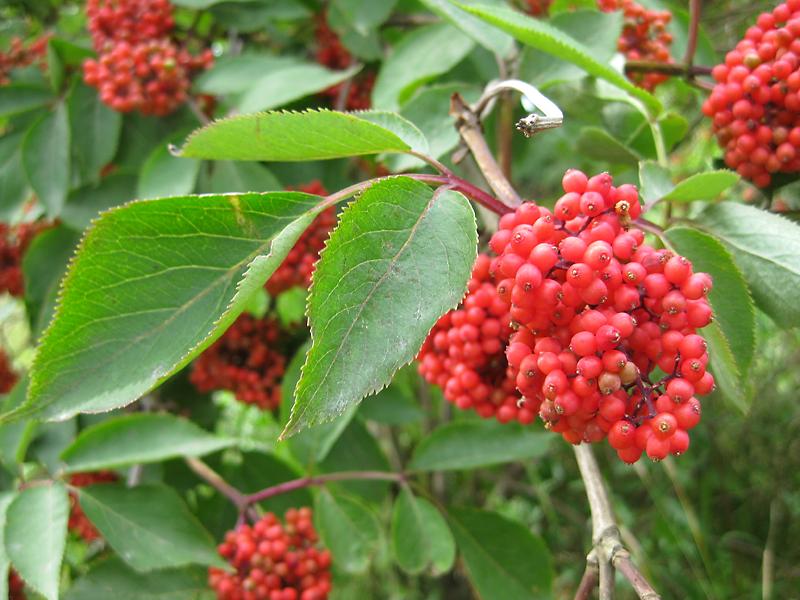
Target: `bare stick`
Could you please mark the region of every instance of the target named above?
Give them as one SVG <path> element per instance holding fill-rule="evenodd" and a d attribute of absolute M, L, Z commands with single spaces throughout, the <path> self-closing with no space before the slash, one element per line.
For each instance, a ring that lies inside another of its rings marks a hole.
<path fill-rule="evenodd" d="M 450 113 L 456 118 L 456 126 L 462 139 L 469 148 L 488 183 L 500 201 L 508 207 L 515 208 L 521 204 L 521 199 L 508 180 L 493 155 L 486 142 L 478 116 L 471 110 L 460 95 L 456 93 L 452 96 Z"/>
<path fill-rule="evenodd" d="M 595 550 L 593 548 L 586 560 L 586 568 L 575 594 L 574 600 L 588 600 L 593 590 L 597 587 L 599 579 L 599 565 Z"/>
<path fill-rule="evenodd" d="M 666 63 L 658 61 L 646 61 L 642 60 L 634 61 L 633 60 L 625 62 L 625 71 L 633 73 L 639 72 L 650 73 L 658 73 L 675 76 L 684 76 L 711 75 L 711 67 L 695 65 L 689 66 L 683 64 L 673 63 Z"/>
<path fill-rule="evenodd" d="M 641 600 L 657 600 L 661 598 L 632 562 L 629 553 L 623 546 L 611 506 L 593 451 L 588 444 L 581 444 L 573 447 L 586 491 L 592 518 L 593 541 L 600 570 L 601 598 L 610 598 L 607 594 L 611 593 L 608 588 L 613 585 L 613 574 L 607 572 L 605 582 L 611 581 L 604 588 L 604 564 L 617 569 L 629 582 Z"/>
<path fill-rule="evenodd" d="M 685 56 L 683 61 L 687 69 L 687 76 L 693 77 L 692 67 L 697 46 L 701 9 L 701 0 L 690 0 L 690 20 L 687 46 Z"/>
<path fill-rule="evenodd" d="M 236 506 L 238 510 L 242 513 L 246 510 L 249 504 L 247 496 L 231 485 L 205 463 L 199 459 L 194 457 L 186 457 L 185 462 L 193 472 L 227 498 Z"/>
<path fill-rule="evenodd" d="M 378 471 L 350 471 L 313 476 L 287 481 L 246 496 L 246 502 L 250 504 L 262 501 L 272 497 L 307 487 L 340 481 L 353 480 L 377 480 L 401 482 L 405 481 L 405 476 L 401 473 Z"/>

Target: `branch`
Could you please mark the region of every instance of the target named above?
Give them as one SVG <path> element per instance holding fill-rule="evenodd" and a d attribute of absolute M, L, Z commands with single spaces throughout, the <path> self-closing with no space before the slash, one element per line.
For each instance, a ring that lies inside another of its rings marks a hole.
<path fill-rule="evenodd" d="M 459 94 L 455 92 L 452 96 L 450 114 L 456 118 L 456 126 L 462 139 L 469 148 L 486 180 L 501 202 L 512 209 L 521 204 L 521 199 L 504 174 L 488 146 L 477 114 L 472 111 Z"/>
<path fill-rule="evenodd" d="M 597 587 L 599 579 L 599 565 L 596 552 L 593 548 L 587 556 L 586 563 L 586 568 L 574 597 L 574 600 L 589 600 L 592 590 Z"/>
<path fill-rule="evenodd" d="M 252 494 L 246 496 L 246 503 L 251 504 L 262 501 L 275 496 L 311 486 L 322 485 L 333 482 L 351 480 L 376 480 L 402 482 L 406 480 L 405 475 L 401 473 L 378 471 L 350 471 L 305 477 L 281 483 Z"/>
<path fill-rule="evenodd" d="M 227 498 L 234 504 L 241 513 L 245 511 L 249 504 L 247 496 L 231 485 L 227 482 L 217 473 L 201 460 L 194 457 L 186 457 L 185 462 L 193 472 Z"/>
<path fill-rule="evenodd" d="M 600 570 L 601 578 L 601 598 L 611 597 L 611 590 L 603 585 L 605 578 L 606 586 L 613 586 L 613 575 L 609 576 L 609 571 L 615 568 L 627 579 L 641 600 L 660 600 L 660 596 L 647 581 L 631 560 L 630 554 L 623 546 L 611 506 L 593 451 L 588 444 L 581 444 L 573 447 L 581 475 L 585 485 L 591 512 L 594 549 Z M 605 564 L 606 568 L 606 577 L 602 577 Z"/>
<path fill-rule="evenodd" d="M 675 76 L 686 76 L 707 75 L 711 75 L 711 67 L 695 65 L 687 65 L 675 63 L 668 63 L 657 61 L 632 60 L 625 63 L 625 71 L 631 73 L 660 73 Z"/>
<path fill-rule="evenodd" d="M 701 10 L 701 0 L 690 0 L 690 20 L 687 46 L 685 56 L 683 61 L 687 69 L 689 78 L 693 76 L 692 67 L 697 47 Z"/>

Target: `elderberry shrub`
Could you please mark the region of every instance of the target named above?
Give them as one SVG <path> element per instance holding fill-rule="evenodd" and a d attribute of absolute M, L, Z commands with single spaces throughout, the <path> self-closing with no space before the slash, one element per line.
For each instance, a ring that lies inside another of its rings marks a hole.
<path fill-rule="evenodd" d="M 94 46 L 99 54 L 98 60 L 90 59 L 84 62 L 84 81 L 89 85 L 97 88 L 102 102 L 119 112 L 139 111 L 143 114 L 165 116 L 173 112 L 187 100 L 193 74 L 210 67 L 214 57 L 209 49 L 195 57 L 184 47 L 170 37 L 174 24 L 171 4 L 165 0 L 95 0 L 88 3 L 86 9 Z"/>
<path fill-rule="evenodd" d="M 305 507 L 298 509 L 289 509 L 284 516 L 285 525 L 272 513 L 268 513 L 252 526 L 245 524 L 227 533 L 223 542 L 218 547 L 219 554 L 235 569 L 232 573 L 213 567 L 209 569 L 209 584 L 221 600 L 326 600 L 331 589 L 331 553 L 322 548 L 312 522 L 312 510 Z"/>
<path fill-rule="evenodd" d="M 570 169 L 563 178 L 564 193 L 552 211 L 528 201 L 502 219 L 489 244 L 497 258 L 479 257 L 463 307 L 440 318 L 419 354 L 420 370 L 427 380 L 442 386 L 446 398 L 461 408 L 474 408 L 481 416 L 530 423 L 537 412 L 547 427 L 572 443 L 598 442 L 606 438 L 624 462 L 635 463 L 644 452 L 655 461 L 689 448 L 688 431 L 698 424 L 702 410 L 698 398 L 714 389 L 714 378 L 706 369 L 708 358 L 705 341 L 695 332 L 709 323 L 713 314 L 706 298 L 713 282 L 708 274 L 694 272 L 688 259 L 646 244 L 643 232 L 630 226 L 641 211 L 636 187 L 627 184 L 616 187 L 607 172 L 588 178 L 584 173 Z M 504 345 L 506 362 L 499 355 L 497 345 Z M 490 280 L 498 282 L 492 293 Z"/>
<path fill-rule="evenodd" d="M 622 10 L 624 17 L 623 29 L 618 40 L 617 48 L 629 60 L 651 61 L 665 63 L 673 63 L 670 50 L 673 39 L 667 28 L 672 18 L 671 12 L 651 10 L 632 0 L 598 0 L 598 7 L 605 12 Z M 628 78 L 641 87 L 650 91 L 668 79 L 668 75 L 657 73 L 641 73 L 627 72 Z"/>
<path fill-rule="evenodd" d="M 91 542 L 101 537 L 100 534 L 85 514 L 80 506 L 77 494 L 70 492 L 70 512 L 68 520 L 68 529 L 83 539 L 87 542 Z M 118 475 L 112 471 L 103 470 L 94 472 L 75 473 L 70 476 L 69 481 L 70 485 L 76 487 L 83 487 L 92 485 L 114 483 L 119 480 Z"/>
<path fill-rule="evenodd" d="M 726 54 L 724 63 L 714 67 L 712 74 L 717 83 L 708 99 L 703 103 L 703 113 L 713 120 L 712 128 L 723 150 L 726 164 L 759 187 L 769 187 L 775 173 L 797 173 L 800 169 L 800 49 L 800 0 L 790 0 L 780 4 L 771 12 L 762 13 L 735 48 Z"/>

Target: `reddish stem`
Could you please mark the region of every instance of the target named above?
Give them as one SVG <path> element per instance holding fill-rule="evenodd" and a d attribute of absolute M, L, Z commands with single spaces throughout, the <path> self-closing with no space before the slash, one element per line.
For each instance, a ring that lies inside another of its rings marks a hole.
<path fill-rule="evenodd" d="M 350 471 L 305 477 L 277 484 L 245 497 L 248 505 L 262 501 L 275 496 L 311 486 L 320 485 L 333 482 L 351 480 L 377 480 L 401 482 L 405 481 L 405 475 L 401 473 L 378 471 Z"/>

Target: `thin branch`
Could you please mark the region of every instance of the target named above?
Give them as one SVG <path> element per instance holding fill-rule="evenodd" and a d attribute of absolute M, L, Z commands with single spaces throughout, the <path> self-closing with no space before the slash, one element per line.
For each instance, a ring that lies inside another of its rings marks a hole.
<path fill-rule="evenodd" d="M 402 482 L 406 480 L 405 475 L 401 473 L 378 471 L 351 471 L 345 472 L 333 473 L 307 477 L 292 480 L 275 485 L 245 497 L 248 504 L 259 502 L 275 496 L 311 486 L 323 485 L 327 483 L 350 480 L 376 480 Z"/>
<path fill-rule="evenodd" d="M 615 594 L 615 571 L 610 561 L 599 561 L 599 600 L 614 600 Z"/>
<path fill-rule="evenodd" d="M 588 444 L 581 444 L 573 447 L 581 475 L 585 485 L 592 518 L 593 541 L 600 570 L 601 598 L 610 598 L 610 588 L 613 584 L 613 574 L 608 571 L 616 568 L 630 583 L 641 600 L 659 600 L 660 597 L 632 562 L 629 553 L 622 544 L 619 531 L 614 517 L 609 498 L 602 479 L 599 468 L 591 448 Z M 610 567 L 603 576 L 604 564 Z"/>
<path fill-rule="evenodd" d="M 472 153 L 482 173 L 500 201 L 508 207 L 513 209 L 521 204 L 521 199 L 504 174 L 488 146 L 477 114 L 472 111 L 460 95 L 456 93 L 452 96 L 450 113 L 456 118 L 456 126 L 461 137 Z"/>
<path fill-rule="evenodd" d="M 690 0 L 690 22 L 689 26 L 687 47 L 683 62 L 687 69 L 687 76 L 692 77 L 692 67 L 697 47 L 701 10 L 702 0 Z"/>
<path fill-rule="evenodd" d="M 199 459 L 194 457 L 186 457 L 185 462 L 193 472 L 227 498 L 234 504 L 241 513 L 245 512 L 249 504 L 247 496 L 231 485 L 205 463 Z"/>
<path fill-rule="evenodd" d="M 686 76 L 711 75 L 711 67 L 695 65 L 689 66 L 677 63 L 668 63 L 657 61 L 633 60 L 625 62 L 625 71 L 631 73 L 659 73 L 674 76 Z"/>
<path fill-rule="evenodd" d="M 599 579 L 599 565 L 596 552 L 593 548 L 587 556 L 586 563 L 586 568 L 575 594 L 574 600 L 588 600 L 593 590 L 597 587 Z"/>

